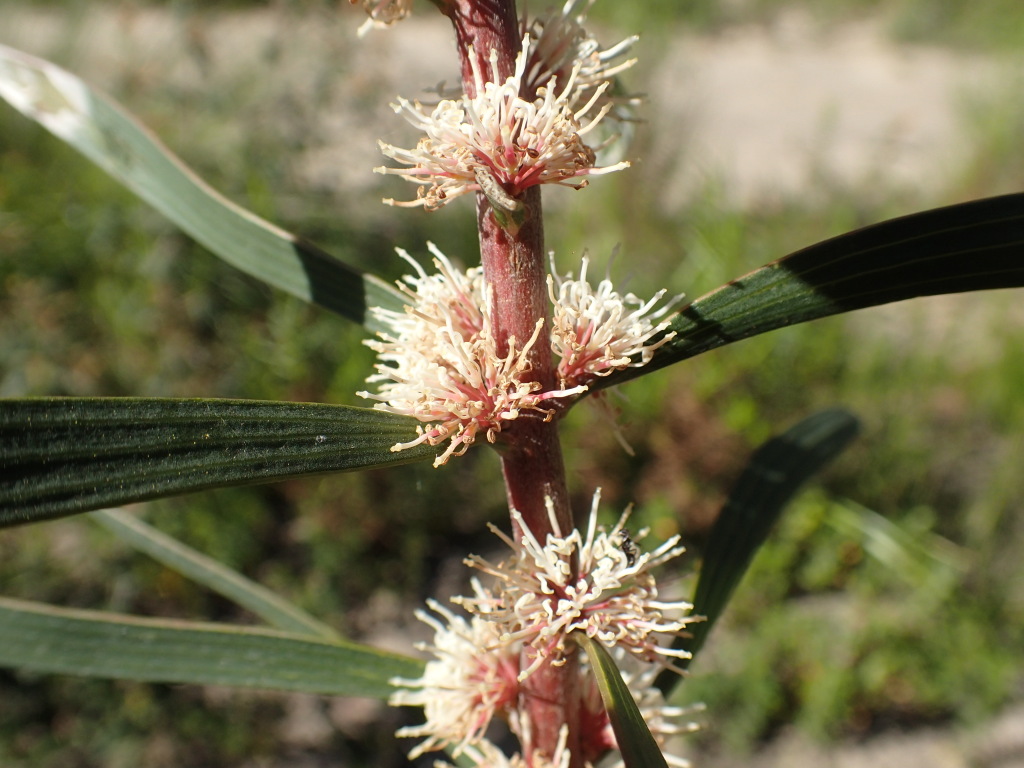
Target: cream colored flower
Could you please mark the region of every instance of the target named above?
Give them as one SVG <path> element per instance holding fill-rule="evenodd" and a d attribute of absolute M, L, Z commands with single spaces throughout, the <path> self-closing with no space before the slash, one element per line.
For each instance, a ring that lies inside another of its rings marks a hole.
<path fill-rule="evenodd" d="M 554 532 L 543 543 L 536 539 L 517 511 L 512 512 L 513 519 L 523 531 L 523 541 L 516 542 L 491 525 L 493 531 L 509 546 L 513 555 L 497 565 L 474 555 L 466 563 L 495 578 L 493 590 L 474 582 L 474 596 L 452 599 L 474 614 L 508 627 L 508 639 L 524 642 L 533 661 L 519 673 L 523 680 L 546 659 L 559 660 L 564 654 L 570 631 L 583 631 L 609 648 L 621 647 L 641 660 L 679 671 L 672 661 L 690 654 L 659 643 L 659 638 L 671 639 L 695 619 L 687 614 L 692 606 L 684 601 L 660 601 L 659 591 L 651 569 L 684 552 L 676 535 L 652 551 L 641 553 L 628 546 L 622 534 L 629 514 L 628 508 L 610 532 L 596 526 L 600 491 L 594 497 L 585 538 L 577 529 L 565 536 L 559 531 L 553 510 L 549 505 L 549 516 Z M 578 558 L 578 577 L 571 579 L 569 562 L 574 555 Z"/>
<path fill-rule="evenodd" d="M 564 725 L 560 731 L 559 741 L 555 748 L 555 755 L 550 757 L 543 755 L 534 754 L 528 762 L 520 753 L 516 753 L 510 757 L 505 755 L 497 746 L 485 740 L 473 746 L 469 746 L 463 751 L 463 755 L 469 758 L 475 768 L 568 768 L 570 761 L 571 755 L 566 746 L 568 731 Z M 450 768 L 450 763 L 435 762 L 435 768 Z"/>
<path fill-rule="evenodd" d="M 415 706 L 424 708 L 425 723 L 401 728 L 396 736 L 425 738 L 408 753 L 411 760 L 426 752 L 451 748 L 453 757 L 463 757 L 479 768 L 568 768 L 570 756 L 566 748 L 567 730 L 564 726 L 553 756 L 546 757 L 534 754 L 528 763 L 518 752 L 509 758 L 484 735 L 493 718 L 505 719 L 522 744 L 530 744 L 530 725 L 519 710 L 521 686 L 518 676 L 522 644 L 510 639 L 501 623 L 474 616 L 466 619 L 453 613 L 435 601 L 428 599 L 428 605 L 437 616 L 418 610 L 416 616 L 434 629 L 433 644 L 416 646 L 435 655 L 426 665 L 423 677 L 413 680 L 394 678 L 390 683 L 401 688 L 388 699 L 392 706 Z"/>
<path fill-rule="evenodd" d="M 409 207 L 422 206 L 433 211 L 453 199 L 480 189 L 477 172 L 486 172 L 508 195 L 515 196 L 535 185 L 553 183 L 579 188 L 587 184 L 587 176 L 615 171 L 630 165 L 626 162 L 597 168 L 594 151 L 583 138 L 598 125 L 611 106 L 595 107 L 610 83 L 581 89 L 578 80 L 583 64 L 575 63 L 561 85 L 553 75 L 547 83 L 526 94 L 523 81 L 532 43 L 528 35 L 516 60 L 514 74 L 499 83 L 496 51 L 491 51 L 489 74 L 481 72 L 471 51 L 475 96 L 441 100 L 429 113 L 422 104 L 399 98 L 393 109 L 426 134 L 413 149 L 402 149 L 380 141 L 381 152 L 409 168 L 376 168 L 376 172 L 398 175 L 420 186 L 416 200 L 406 202 L 384 201 L 389 204 Z"/>
<path fill-rule="evenodd" d="M 552 349 L 559 358 L 558 375 L 562 386 L 585 384 L 600 376 L 605 376 L 628 367 L 639 367 L 648 363 L 657 349 L 675 336 L 674 332 L 663 333 L 669 328 L 671 317 L 665 318 L 679 305 L 682 295 L 670 299 L 659 309 L 654 309 L 668 291 L 662 289 L 646 302 L 630 293 L 624 295 L 617 292 L 607 278 L 601 281 L 595 290 L 587 280 L 589 259 L 584 255 L 578 279 L 558 275 L 552 262 L 552 272 L 548 278 L 549 294 L 554 307 L 551 340 Z"/>
<path fill-rule="evenodd" d="M 366 380 L 378 386 L 378 393 L 358 392 L 360 396 L 380 401 L 375 407 L 396 414 L 409 415 L 425 423 L 415 440 L 391 447 L 396 452 L 425 442 L 436 446 L 448 440 L 448 445 L 433 463 L 439 467 L 454 455 L 462 455 L 481 434 L 492 444 L 507 423 L 516 419 L 525 411 L 535 411 L 547 419 L 554 415 L 550 400 L 574 395 L 586 390 L 583 386 L 544 391 L 539 383 L 529 379 L 528 353 L 539 340 L 544 322 L 539 320 L 530 339 L 510 339 L 507 352 L 501 356 L 491 328 L 489 302 L 481 268 L 458 271 L 433 244 L 428 244 L 439 272 L 429 277 L 403 250 L 398 253 L 415 266 L 418 276 L 407 276 L 399 285 L 409 302 L 403 313 L 373 308 L 374 317 L 388 325 L 391 330 L 365 343 L 378 353 L 377 371 Z"/>
<path fill-rule="evenodd" d="M 424 707 L 425 723 L 399 730 L 399 735 L 425 739 L 410 752 L 412 759 L 429 750 L 449 748 L 481 768 L 568 768 L 565 733 L 551 757 L 532 753 L 531 723 L 525 709 L 522 682 L 545 659 L 558 665 L 572 632 L 585 632 L 608 647 L 652 734 L 664 749 L 669 738 L 696 728 L 686 717 L 693 711 L 667 705 L 654 683 L 658 674 L 689 654 L 659 643 L 657 637 L 671 638 L 694 620 L 685 601 L 661 601 L 651 569 L 681 554 L 677 535 L 649 552 L 641 551 L 624 529 L 629 509 L 610 531 L 596 525 L 599 492 L 595 494 L 585 534 L 577 529 L 563 537 L 548 506 L 554 532 L 542 545 L 526 527 L 521 516 L 513 512 L 513 520 L 525 534 L 519 543 L 494 530 L 513 551 L 510 558 L 496 565 L 474 555 L 465 562 L 494 579 L 487 587 L 474 577 L 471 596 L 451 598 L 470 612 L 468 620 L 429 600 L 433 615 L 418 611 L 417 616 L 435 629 L 433 644 L 421 647 L 433 654 L 421 679 L 391 681 L 404 689 L 391 696 L 391 704 Z M 586 660 L 579 668 L 581 758 L 586 766 L 594 764 L 617 745 L 592 669 Z M 485 737 L 489 722 L 504 719 L 530 758 L 528 763 L 518 754 L 507 757 Z M 669 765 L 685 768 L 686 760 L 666 754 Z M 570 577 L 569 560 L 578 558 L 578 577 Z M 635 538 L 642 541 L 647 531 L 640 531 Z"/>
<path fill-rule="evenodd" d="M 503 640 L 500 625 L 474 617 L 467 620 L 453 613 L 432 599 L 427 604 L 444 622 L 423 611 L 417 611 L 417 617 L 435 629 L 433 645 L 419 647 L 432 653 L 436 658 L 428 662 L 423 676 L 417 680 L 395 679 L 391 683 L 404 688 L 391 696 L 389 703 L 395 706 L 416 706 L 424 708 L 425 724 L 400 728 L 396 736 L 426 738 L 408 754 L 412 760 L 425 752 L 453 747 L 455 757 L 465 751 L 473 756 L 480 751 L 467 749 L 472 745 L 479 745 L 490 722 L 497 715 L 505 715 L 516 704 L 519 693 L 517 677 L 519 665 L 519 646 Z"/>
<path fill-rule="evenodd" d="M 576 67 L 576 88 L 583 93 L 592 92 L 635 64 L 637 58 L 615 61 L 628 53 L 639 37 L 631 36 L 608 48 L 602 48 L 599 42 L 584 28 L 585 10 L 577 12 L 578 7 L 585 2 L 587 9 L 595 0 L 567 0 L 561 10 L 552 10 L 528 23 L 522 21 L 523 32 L 533 40 L 526 68 L 524 93 L 528 94 L 545 85 L 554 77 L 558 83 L 564 82 Z"/>
<path fill-rule="evenodd" d="M 524 93 L 531 93 L 554 77 L 559 84 L 564 83 L 578 63 L 579 69 L 576 79 L 576 86 L 581 98 L 587 98 L 599 88 L 604 87 L 592 109 L 607 111 L 606 116 L 588 137 L 588 143 L 595 151 L 597 165 L 612 164 L 622 159 L 638 122 L 634 114 L 642 98 L 623 93 L 617 76 L 637 63 L 637 58 L 625 58 L 639 37 L 631 36 L 605 49 L 584 27 L 586 12 L 595 0 L 567 0 L 561 9 L 553 9 L 529 23 L 524 19 L 521 25 L 522 31 L 536 41 L 531 48 L 524 84 Z"/>

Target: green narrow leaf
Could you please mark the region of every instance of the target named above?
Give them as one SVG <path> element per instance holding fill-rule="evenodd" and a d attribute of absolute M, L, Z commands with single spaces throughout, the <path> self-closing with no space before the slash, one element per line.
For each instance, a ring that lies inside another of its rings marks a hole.
<path fill-rule="evenodd" d="M 573 632 L 572 635 L 587 654 L 591 666 L 595 673 L 601 695 L 611 723 L 625 768 L 667 768 L 667 762 L 643 718 L 611 655 L 600 643 L 581 632 Z"/>
<path fill-rule="evenodd" d="M 332 628 L 316 619 L 281 597 L 216 560 L 201 553 L 121 510 L 111 509 L 91 513 L 91 518 L 130 545 L 183 575 L 235 602 L 280 630 L 332 640 L 340 640 L 339 635 Z"/>
<path fill-rule="evenodd" d="M 843 409 L 828 409 L 806 418 L 782 434 L 767 441 L 755 452 L 737 481 L 710 533 L 693 599 L 693 614 L 706 617 L 705 621 L 690 625 L 691 636 L 681 638 L 675 645 L 697 655 L 759 549 L 763 545 L 785 506 L 805 482 L 840 454 L 859 432 L 859 423 L 856 417 Z M 656 683 L 665 693 L 679 681 L 678 675 L 662 674 Z M 679 660 L 682 667 L 688 666 L 689 660 Z"/>
<path fill-rule="evenodd" d="M 135 617 L 101 612 L 61 608 L 39 603 L 0 597 L 0 666 L 49 674 L 65 674 L 152 682 L 218 685 L 385 699 L 394 691 L 388 681 L 393 677 L 414 678 L 423 674 L 422 661 L 343 641 L 327 641 L 272 630 Z"/>
<path fill-rule="evenodd" d="M 735 280 L 702 297 L 683 309 L 671 327 L 677 335 L 656 351 L 649 365 L 616 373 L 594 384 L 601 387 L 611 386 L 702 353 L 771 330 L 857 309 L 923 296 L 1024 286 L 1024 192 L 939 208 L 883 222 L 809 246 Z"/>
<path fill-rule="evenodd" d="M 317 247 L 265 221 L 221 196 L 193 173 L 151 133 L 113 101 L 56 65 L 0 44 L 0 96 L 25 115 L 34 120 L 79 151 L 169 219 L 205 247 L 240 270 L 304 300 L 314 302 L 372 330 L 384 330 L 366 311 L 371 305 L 402 311 L 403 302 L 399 292 L 378 278 L 358 272 Z"/>
<path fill-rule="evenodd" d="M 159 497 L 219 487 L 266 482 L 301 476 L 401 464 L 432 458 L 436 450 L 424 444 L 394 453 L 390 447 L 416 438 L 417 420 L 376 410 L 335 405 L 236 400 L 118 398 L 29 398 L 0 401 L 0 527 L 37 521 Z"/>
<path fill-rule="evenodd" d="M 858 541 L 865 554 L 887 568 L 896 576 L 916 588 L 918 596 L 928 591 L 931 585 L 951 583 L 965 576 L 977 560 L 970 551 L 933 532 L 923 533 L 900 526 L 878 512 L 846 500 L 843 504 L 831 506 L 824 522 L 842 535 Z"/>

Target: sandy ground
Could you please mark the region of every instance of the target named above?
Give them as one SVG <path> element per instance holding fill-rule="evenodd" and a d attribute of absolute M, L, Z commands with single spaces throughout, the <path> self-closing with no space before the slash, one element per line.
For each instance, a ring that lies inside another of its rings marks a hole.
<path fill-rule="evenodd" d="M 969 156 L 961 118 L 965 96 L 997 87 L 999 64 L 981 56 L 955 55 L 941 48 L 893 46 L 875 20 L 852 23 L 827 31 L 796 13 L 782 16 L 773 26 L 739 27 L 715 37 L 684 37 L 673 45 L 655 71 L 651 92 L 652 126 L 656 138 L 655 162 L 671 163 L 681 145 L 684 157 L 666 192 L 671 205 L 682 203 L 687 189 L 709 174 L 721 177 L 729 197 L 740 204 L 754 204 L 777 197 L 814 194 L 815 185 L 826 179 L 845 186 L 877 181 L 894 187 L 920 185 L 943 186 Z"/>

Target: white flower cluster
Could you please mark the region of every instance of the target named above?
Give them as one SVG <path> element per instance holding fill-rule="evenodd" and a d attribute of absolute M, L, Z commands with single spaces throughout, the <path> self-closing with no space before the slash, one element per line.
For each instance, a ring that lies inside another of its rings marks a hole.
<path fill-rule="evenodd" d="M 601 88 L 595 107 L 608 113 L 601 127 L 607 126 L 607 119 L 617 123 L 616 127 L 603 132 L 605 139 L 594 149 L 601 149 L 618 138 L 624 120 L 630 120 L 631 107 L 639 102 L 640 98 L 612 95 L 613 88 L 602 87 L 607 83 L 615 83 L 614 78 L 637 62 L 635 58 L 620 60 L 639 38 L 631 36 L 608 48 L 604 48 L 584 27 L 585 11 L 595 0 L 567 0 L 561 11 L 553 10 L 537 18 L 529 25 L 523 20 L 521 31 L 535 41 L 531 47 L 525 73 L 524 92 L 533 93 L 554 78 L 560 84 L 565 82 L 576 68 L 575 86 L 581 98 L 588 98 Z M 585 5 L 583 12 L 577 10 L 580 5 Z"/>
<path fill-rule="evenodd" d="M 654 309 L 668 291 L 661 289 L 646 303 L 631 293 L 623 295 L 615 291 L 609 279 L 602 280 L 595 290 L 586 279 L 590 259 L 584 254 L 578 280 L 570 275 L 560 276 L 553 269 L 548 279 L 549 294 L 554 308 L 551 342 L 554 353 L 559 357 L 558 372 L 560 382 L 578 382 L 609 374 L 627 367 L 639 367 L 647 364 L 657 349 L 675 336 L 674 332 L 663 333 L 669 328 L 669 320 L 663 319 L 677 307 L 683 296 L 674 296 L 659 309 Z"/>
<path fill-rule="evenodd" d="M 439 273 L 429 276 L 403 249 L 397 251 L 417 272 L 397 284 L 408 301 L 403 313 L 373 307 L 373 315 L 390 329 L 365 343 L 379 354 L 375 372 L 366 381 L 378 385 L 378 393 L 364 391 L 356 394 L 379 402 L 375 407 L 393 413 L 412 416 L 424 423 L 415 440 L 391 447 L 396 452 L 425 442 L 433 446 L 449 441 L 434 466 L 445 464 L 451 456 L 462 455 L 481 434 L 492 444 L 507 423 L 532 410 L 547 419 L 555 417 L 557 402 L 583 394 L 594 379 L 627 367 L 647 364 L 656 349 L 673 337 L 664 316 L 675 306 L 675 299 L 653 312 L 664 291 L 648 302 L 615 292 L 607 279 L 594 290 L 586 280 L 587 260 L 583 261 L 579 280 L 558 276 L 548 285 L 553 305 L 552 327 L 545 338 L 558 358 L 559 388 L 547 391 L 529 377 L 528 352 L 543 338 L 544 320 L 537 323 L 530 339 L 510 339 L 508 352 L 501 356 L 491 328 L 489 295 L 480 267 L 461 272 L 431 243 L 427 243 Z"/>
<path fill-rule="evenodd" d="M 679 721 L 689 711 L 667 705 L 653 681 L 662 669 L 677 669 L 672 661 L 688 655 L 671 647 L 671 640 L 692 621 L 689 602 L 660 600 L 651 569 L 681 554 L 678 535 L 650 552 L 641 552 L 624 531 L 629 509 L 609 532 L 596 524 L 600 492 L 594 498 L 585 536 L 578 529 L 562 536 L 548 507 L 555 533 L 541 543 L 513 513 L 525 536 L 520 543 L 493 529 L 512 551 L 508 559 L 496 565 L 474 555 L 465 562 L 493 578 L 493 584 L 485 587 L 474 578 L 472 596 L 451 599 L 471 613 L 467 620 L 432 601 L 430 605 L 437 617 L 420 612 L 419 617 L 434 629 L 434 644 L 422 647 L 434 655 L 421 679 L 392 681 L 403 689 L 392 696 L 391 704 L 424 707 L 425 723 L 400 730 L 399 735 L 424 739 L 409 753 L 412 758 L 431 750 L 451 748 L 454 756 L 465 754 L 478 766 L 521 766 L 521 757 L 506 758 L 485 738 L 488 725 L 494 718 L 505 720 L 522 743 L 529 743 L 528 719 L 522 712 L 521 684 L 545 661 L 558 664 L 571 642 L 570 632 L 584 632 L 611 649 L 647 724 L 662 747 L 667 737 L 694 729 L 692 724 Z M 585 762 L 593 763 L 617 745 L 591 669 L 584 663 L 580 668 L 580 741 Z M 562 748 L 547 758 L 552 768 L 563 767 L 569 762 L 562 737 Z M 579 575 L 571 578 L 568 563 L 576 557 Z M 671 765 L 684 766 L 686 761 L 667 757 Z"/>
<path fill-rule="evenodd" d="M 393 330 L 365 343 L 379 354 L 376 372 L 366 381 L 381 384 L 379 393 L 359 392 L 360 396 L 381 401 L 376 407 L 394 413 L 413 416 L 431 426 L 418 429 L 418 439 L 391 447 L 394 452 L 426 442 L 433 446 L 449 439 L 448 447 L 435 459 L 435 467 L 445 463 L 453 455 L 462 455 L 481 433 L 493 444 L 504 424 L 519 417 L 522 411 L 537 411 L 549 420 L 554 412 L 544 404 L 554 398 L 568 397 L 586 390 L 581 386 L 541 392 L 541 385 L 525 376 L 531 370 L 526 356 L 540 336 L 544 321 L 538 322 L 531 338 L 522 343 L 512 337 L 506 355 L 500 355 L 491 327 L 489 305 L 481 267 L 464 272 L 455 269 L 442 252 L 428 242 L 438 274 L 429 277 L 402 249 L 398 253 L 416 268 L 418 276 L 407 276 L 399 286 L 410 302 L 403 314 L 374 307 L 374 315 Z"/>
<path fill-rule="evenodd" d="M 413 149 L 404 149 L 379 141 L 383 154 L 408 168 L 379 167 L 376 172 L 398 175 L 420 186 L 415 200 L 403 202 L 386 199 L 387 204 L 436 210 L 454 198 L 482 189 L 477 175 L 488 174 L 504 193 L 513 197 L 535 185 L 552 183 L 580 188 L 588 184 L 587 177 L 629 167 L 625 161 L 598 168 L 594 147 L 584 140 L 614 106 L 607 94 L 613 77 L 636 61 L 612 62 L 632 45 L 632 38 L 604 51 L 582 28 L 579 17 L 573 17 L 576 0 L 570 0 L 561 11 L 524 25 L 523 47 L 516 59 L 514 73 L 502 81 L 498 77 L 497 52 L 492 50 L 489 58 L 490 72 L 482 72 L 472 51 L 468 53 L 473 66 L 474 95 L 442 100 L 432 108 L 401 98 L 392 107 L 425 134 Z"/>
<path fill-rule="evenodd" d="M 610 532 L 596 530 L 599 491 L 595 494 L 585 538 L 578 529 L 563 537 L 558 531 L 553 509 L 549 509 L 549 518 L 556 533 L 542 543 L 533 536 L 520 514 L 512 510 L 512 519 L 523 531 L 523 541 L 515 542 L 492 525 L 491 529 L 512 549 L 511 557 L 497 565 L 475 555 L 466 562 L 494 578 L 495 588 L 488 589 L 474 582 L 474 596 L 452 600 L 476 615 L 495 621 L 508 628 L 509 637 L 527 644 L 534 662 L 519 673 L 523 680 L 546 659 L 559 658 L 565 651 L 568 633 L 582 631 L 609 648 L 623 648 L 643 661 L 681 672 L 672 664 L 674 658 L 689 658 L 687 653 L 660 645 L 660 636 L 674 636 L 693 620 L 686 616 L 691 606 L 684 602 L 658 600 L 658 590 L 650 569 L 680 555 L 684 550 L 676 535 L 651 552 L 637 554 L 631 551 L 632 539 L 622 536 L 629 509 Z M 569 562 L 577 557 L 579 577 L 571 578 Z"/>
<path fill-rule="evenodd" d="M 501 629 L 498 624 L 475 617 L 468 620 L 454 614 L 433 599 L 427 604 L 446 624 L 424 611 L 417 611 L 417 617 L 435 629 L 434 645 L 420 647 L 437 657 L 428 664 L 423 677 L 418 680 L 397 680 L 394 684 L 408 687 L 392 695 L 390 704 L 424 707 L 426 724 L 402 728 L 397 735 L 427 738 L 409 753 L 412 760 L 425 752 L 454 746 L 456 753 L 482 740 L 486 729 L 496 714 L 514 707 L 519 693 L 519 659 L 515 649 L 502 642 Z"/>

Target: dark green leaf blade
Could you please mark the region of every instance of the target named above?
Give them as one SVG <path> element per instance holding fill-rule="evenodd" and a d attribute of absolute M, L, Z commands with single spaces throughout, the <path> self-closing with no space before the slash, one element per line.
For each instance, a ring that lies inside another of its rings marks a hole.
<path fill-rule="evenodd" d="M 594 385 L 610 386 L 722 346 L 772 330 L 844 312 L 922 296 L 1024 286 L 1024 192 L 939 208 L 881 222 L 804 248 L 718 288 L 684 308 L 671 326 L 677 336 L 658 349 L 649 365 L 616 373 Z"/>
<path fill-rule="evenodd" d="M 741 475 L 711 530 L 693 600 L 693 614 L 706 617 L 705 621 L 690 625 L 691 636 L 682 638 L 675 644 L 695 655 L 699 651 L 759 549 L 763 545 L 785 506 L 805 482 L 839 455 L 859 432 L 859 420 L 843 409 L 828 409 L 806 418 L 783 433 L 765 442 L 753 455 Z M 679 680 L 675 674 L 660 676 L 657 683 L 664 692 Z M 687 667 L 690 660 L 680 660 L 681 666 Z"/>
<path fill-rule="evenodd" d="M 398 291 L 378 278 L 357 271 L 317 247 L 265 221 L 228 200 L 202 181 L 150 132 L 112 100 L 93 89 L 77 77 L 51 63 L 0 44 L 0 97 L 71 145 L 175 223 L 198 242 L 240 270 L 304 300 L 314 302 L 372 330 L 384 330 L 366 311 L 372 305 L 401 311 L 404 304 Z"/>
<path fill-rule="evenodd" d="M 581 632 L 572 632 L 573 636 L 586 653 L 596 677 L 601 695 L 612 726 L 625 768 L 668 768 L 665 759 L 610 654 L 602 644 Z"/>
<path fill-rule="evenodd" d="M 416 438 L 417 420 L 376 410 L 335 405 L 236 400 L 117 398 L 29 398 L 0 401 L 0 527 L 37 521 L 159 497 L 219 487 L 266 482 L 301 476 L 401 464 L 432 458 L 436 450 L 424 444 L 394 453 L 390 447 Z"/>
<path fill-rule="evenodd" d="M 384 699 L 394 691 L 388 681 L 393 677 L 414 678 L 422 675 L 423 662 L 353 643 L 328 641 L 266 629 L 145 618 L 65 608 L 0 597 L 0 666 L 50 674 L 66 674 L 153 682 L 221 685 Z"/>

